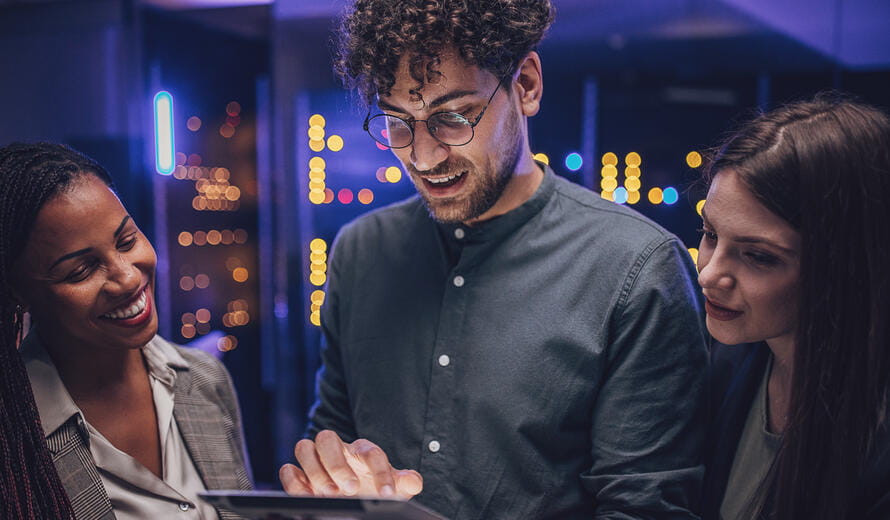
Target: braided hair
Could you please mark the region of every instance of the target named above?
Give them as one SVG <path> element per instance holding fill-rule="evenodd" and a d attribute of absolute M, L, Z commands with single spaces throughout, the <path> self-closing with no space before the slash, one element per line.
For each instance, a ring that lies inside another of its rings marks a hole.
<path fill-rule="evenodd" d="M 93 160 L 63 145 L 47 143 L 26 144 L 14 143 L 0 149 L 0 517 L 7 519 L 73 519 L 72 508 L 47 448 L 43 430 L 26 370 L 16 348 L 22 338 L 23 308 L 11 285 L 11 272 L 30 235 L 39 211 L 47 201 L 70 186 L 73 179 L 92 174 L 111 186 L 111 180 L 106 170 Z"/>

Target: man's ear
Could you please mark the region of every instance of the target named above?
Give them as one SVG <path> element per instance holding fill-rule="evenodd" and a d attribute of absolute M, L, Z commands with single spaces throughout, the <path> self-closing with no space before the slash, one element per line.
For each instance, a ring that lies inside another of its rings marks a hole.
<path fill-rule="evenodd" d="M 543 91 L 543 81 L 541 61 L 537 52 L 533 51 L 526 55 L 520 63 L 516 73 L 514 82 L 518 95 L 519 103 L 522 114 L 528 117 L 533 116 L 539 111 L 541 98 Z"/>

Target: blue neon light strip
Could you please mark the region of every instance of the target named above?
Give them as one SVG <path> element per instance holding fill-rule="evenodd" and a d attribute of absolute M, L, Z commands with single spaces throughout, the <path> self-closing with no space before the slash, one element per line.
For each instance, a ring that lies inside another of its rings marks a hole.
<path fill-rule="evenodd" d="M 173 118 L 173 100 L 171 94 L 166 91 L 160 91 L 155 95 L 153 104 L 154 108 L 155 141 L 156 161 L 156 168 L 158 173 L 164 175 L 169 175 L 174 171 L 175 165 L 175 152 Z"/>

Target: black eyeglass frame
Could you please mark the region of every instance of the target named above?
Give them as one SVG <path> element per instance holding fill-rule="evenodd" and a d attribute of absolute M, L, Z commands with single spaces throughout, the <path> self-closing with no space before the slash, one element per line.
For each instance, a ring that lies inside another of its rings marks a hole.
<path fill-rule="evenodd" d="M 508 76 L 500 80 L 483 108 L 473 121 L 468 120 L 465 116 L 457 112 L 446 111 L 436 112 L 424 120 L 420 119 L 416 119 L 409 121 L 401 117 L 390 114 L 381 113 L 371 116 L 369 108 L 363 123 L 363 130 L 376 142 L 391 149 L 401 149 L 409 147 L 413 144 L 415 137 L 415 132 L 414 125 L 419 122 L 427 123 L 431 119 L 442 114 L 450 114 L 459 117 L 462 121 L 462 123 L 470 128 L 470 136 L 468 140 L 463 143 L 457 144 L 453 144 L 447 143 L 438 138 L 435 132 L 429 131 L 430 135 L 439 142 L 447 146 L 463 146 L 469 144 L 475 136 L 475 128 L 481 120 L 490 104 Z M 411 140 L 406 144 L 402 146 L 393 146 L 378 139 L 370 132 L 369 127 L 370 122 L 375 119 L 381 117 L 389 117 L 398 119 L 404 123 L 411 133 Z"/>

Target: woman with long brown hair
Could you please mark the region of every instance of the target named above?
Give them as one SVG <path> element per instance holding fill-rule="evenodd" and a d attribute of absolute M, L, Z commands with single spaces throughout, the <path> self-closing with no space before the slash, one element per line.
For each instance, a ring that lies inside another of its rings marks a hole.
<path fill-rule="evenodd" d="M 890 118 L 874 107 L 822 95 L 814 101 L 788 105 L 754 119 L 732 136 L 717 154 L 710 169 L 698 268 L 705 299 L 709 332 L 719 342 L 712 351 L 712 425 L 706 463 L 704 514 L 705 519 L 856 520 L 890 518 L 890 437 L 887 418 L 890 381 L 890 155 Z"/>

